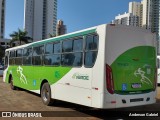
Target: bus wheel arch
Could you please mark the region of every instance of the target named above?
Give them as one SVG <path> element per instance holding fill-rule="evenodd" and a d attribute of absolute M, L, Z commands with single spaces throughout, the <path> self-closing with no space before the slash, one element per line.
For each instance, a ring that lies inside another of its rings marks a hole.
<path fill-rule="evenodd" d="M 41 98 L 43 103 L 48 106 L 52 105 L 53 103 L 53 99 L 51 97 L 51 89 L 48 81 L 47 80 L 43 80 L 41 84 L 40 91 Z"/>

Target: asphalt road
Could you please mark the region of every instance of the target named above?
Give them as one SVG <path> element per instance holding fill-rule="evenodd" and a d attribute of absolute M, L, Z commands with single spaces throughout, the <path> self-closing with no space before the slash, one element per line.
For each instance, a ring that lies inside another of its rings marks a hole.
<path fill-rule="evenodd" d="M 52 119 L 52 120 L 56 119 L 69 120 L 71 119 L 76 120 L 80 119 L 81 120 L 96 120 L 103 119 L 112 120 L 116 120 L 137 119 L 135 118 L 140 119 L 137 117 L 126 117 L 128 114 L 128 110 L 132 113 L 138 112 L 145 113 L 155 113 L 159 112 L 159 117 L 143 117 L 144 120 L 150 120 L 154 119 L 155 120 L 159 120 L 160 118 L 160 89 L 158 86 L 157 91 L 157 101 L 155 104 L 142 106 L 126 108 L 116 109 L 111 109 L 103 110 L 95 109 L 66 102 L 57 100 L 55 101 L 54 105 L 50 106 L 44 106 L 39 95 L 20 89 L 18 90 L 14 90 L 14 91 L 10 89 L 10 85 L 2 82 L 2 77 L 0 77 L 0 112 L 1 110 L 0 116 L 2 116 L 2 112 L 11 112 L 12 116 L 17 117 L 15 116 L 19 114 L 21 115 L 25 115 L 30 113 L 34 113 L 36 112 L 37 114 L 42 116 L 43 117 L 38 119 Z M 23 118 L 12 118 L 13 119 L 17 120 Z M 11 120 L 11 118 L 7 118 L 4 119 L 7 119 Z M 4 118 L 0 117 L 0 120 Z M 107 116 L 112 116 L 111 118 Z M 14 115 L 12 114 L 15 113 Z M 115 116 L 114 118 L 112 117 Z"/>

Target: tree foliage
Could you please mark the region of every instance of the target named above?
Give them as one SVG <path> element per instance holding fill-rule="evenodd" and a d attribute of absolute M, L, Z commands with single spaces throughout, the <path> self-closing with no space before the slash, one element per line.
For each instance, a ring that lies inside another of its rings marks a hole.
<path fill-rule="evenodd" d="M 33 39 L 31 37 L 27 36 L 27 31 L 19 29 L 17 30 L 19 31 L 14 31 L 11 35 L 10 33 L 10 37 L 13 39 L 9 42 L 12 43 L 18 41 L 19 41 L 20 45 L 22 45 L 22 42 L 27 43 L 29 43 L 33 41 Z"/>

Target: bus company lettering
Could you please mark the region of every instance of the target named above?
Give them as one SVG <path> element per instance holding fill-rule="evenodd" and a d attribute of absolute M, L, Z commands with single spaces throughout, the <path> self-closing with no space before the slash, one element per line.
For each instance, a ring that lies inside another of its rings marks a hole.
<path fill-rule="evenodd" d="M 74 73 L 72 77 L 74 79 L 89 80 L 89 76 L 87 75 L 76 73 Z"/>

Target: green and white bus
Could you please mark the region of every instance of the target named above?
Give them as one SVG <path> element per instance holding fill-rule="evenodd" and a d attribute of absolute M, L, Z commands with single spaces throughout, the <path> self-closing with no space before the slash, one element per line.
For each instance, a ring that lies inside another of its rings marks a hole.
<path fill-rule="evenodd" d="M 3 81 L 10 84 L 12 89 L 18 87 L 40 94 L 44 104 L 49 105 L 56 99 L 91 107 L 98 108 L 114 108 L 136 106 L 156 103 L 156 80 L 157 76 L 156 72 L 157 66 L 156 60 L 155 35 L 147 30 L 136 27 L 110 24 L 102 25 L 56 37 L 28 44 L 8 49 L 5 52 L 5 62 L 6 68 L 4 71 L 4 76 Z"/>

